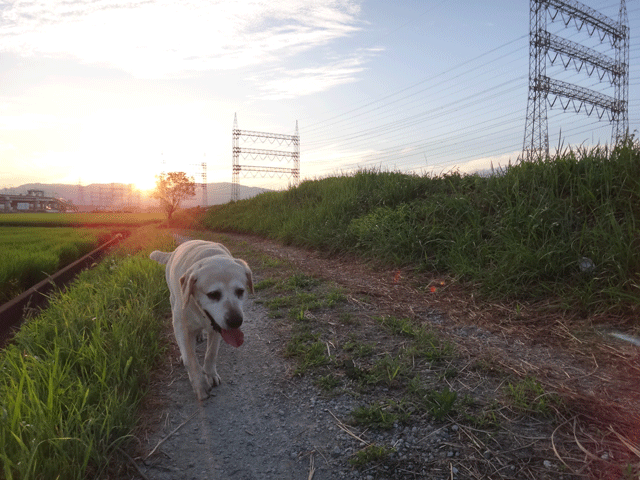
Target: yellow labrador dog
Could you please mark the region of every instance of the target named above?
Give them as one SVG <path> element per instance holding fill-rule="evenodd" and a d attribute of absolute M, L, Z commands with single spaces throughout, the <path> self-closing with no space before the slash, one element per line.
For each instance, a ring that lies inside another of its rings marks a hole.
<path fill-rule="evenodd" d="M 201 400 L 207 398 L 210 387 L 219 385 L 221 380 L 216 370 L 216 359 L 221 338 L 234 347 L 238 347 L 244 342 L 244 336 L 240 328 L 243 322 L 243 304 L 249 292 L 253 293 L 252 271 L 244 260 L 233 258 L 228 249 L 219 243 L 197 240 L 192 240 L 182 243 L 171 253 L 155 251 L 150 254 L 150 258 L 166 266 L 166 280 L 169 288 L 175 338 L 178 344 L 182 358 L 197 398 Z M 195 348 L 197 335 L 202 332 L 207 333 L 207 347 L 203 367 L 197 359 Z"/>

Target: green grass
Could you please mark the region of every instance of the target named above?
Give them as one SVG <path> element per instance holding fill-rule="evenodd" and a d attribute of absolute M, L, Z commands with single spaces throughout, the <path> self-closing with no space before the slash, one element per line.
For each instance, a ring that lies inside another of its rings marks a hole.
<path fill-rule="evenodd" d="M 637 232 L 640 222 L 640 144 L 631 140 L 615 149 L 569 150 L 551 158 L 512 165 L 489 177 L 451 172 L 439 177 L 420 176 L 380 171 L 361 171 L 352 175 L 306 181 L 284 192 L 268 192 L 254 198 L 211 208 L 204 220 L 204 226 L 214 229 L 255 233 L 292 244 L 313 247 L 326 252 L 349 252 L 395 265 L 411 265 L 418 269 L 446 273 L 475 285 L 487 299 L 544 300 L 557 308 L 593 311 L 636 309 L 640 303 L 640 237 Z M 594 268 L 584 273 L 579 266 L 583 256 L 592 260 Z"/>
<path fill-rule="evenodd" d="M 92 250 L 109 237 L 109 230 L 101 229 L 54 228 L 38 227 L 12 227 L 0 226 L 0 303 L 4 303 L 31 286 L 42 280 L 59 269 L 74 261 Z"/>
<path fill-rule="evenodd" d="M 416 325 L 407 318 L 399 318 L 392 316 L 385 316 L 376 318 L 389 332 L 395 335 L 406 337 L 413 339 L 411 346 L 403 353 L 406 357 L 411 358 L 418 357 L 433 361 L 440 360 L 452 356 L 454 352 L 454 345 L 450 342 L 442 340 L 430 329 Z"/>
<path fill-rule="evenodd" d="M 351 416 L 355 425 L 378 428 L 387 430 L 392 428 L 397 424 L 407 422 L 411 416 L 403 402 L 398 402 L 390 400 L 380 402 L 375 402 L 369 405 L 356 407 L 351 413 Z"/>
<path fill-rule="evenodd" d="M 371 464 L 374 463 L 384 462 L 390 455 L 396 452 L 396 448 L 372 444 L 357 452 L 354 455 L 349 461 L 354 467 L 362 468 Z"/>
<path fill-rule="evenodd" d="M 307 331 L 299 331 L 293 334 L 285 349 L 284 356 L 290 358 L 295 358 L 297 361 L 297 366 L 293 374 L 300 375 L 312 368 L 329 364 L 331 359 L 327 354 L 327 347 L 320 339 L 320 335 L 311 333 Z"/>
<path fill-rule="evenodd" d="M 553 415 L 555 409 L 561 406 L 561 402 L 559 396 L 555 394 L 546 392 L 541 384 L 534 378 L 528 377 L 515 382 L 508 382 L 504 388 L 505 393 L 511 404 L 515 408 L 530 414 L 536 414 L 545 417 L 549 417 Z"/>
<path fill-rule="evenodd" d="M 47 310 L 24 325 L 13 341 L 0 355 L 0 475 L 3 479 L 58 478 L 72 479 L 103 478 L 110 455 L 127 441 L 137 421 L 137 407 L 148 386 L 149 373 L 156 363 L 162 350 L 160 335 L 164 325 L 157 318 L 168 309 L 168 296 L 162 267 L 146 258 L 147 251 L 137 255 L 119 255 L 109 257 L 93 270 L 83 272 L 66 292 L 54 295 Z M 164 248 L 173 242 L 163 237 Z"/>

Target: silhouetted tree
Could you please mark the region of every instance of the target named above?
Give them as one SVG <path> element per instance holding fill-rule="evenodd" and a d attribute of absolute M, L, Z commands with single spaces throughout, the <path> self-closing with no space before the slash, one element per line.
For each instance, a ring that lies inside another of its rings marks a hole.
<path fill-rule="evenodd" d="M 196 185 L 193 179 L 186 176 L 185 172 L 170 172 L 156 176 L 156 186 L 152 196 L 160 201 L 162 208 L 166 213 L 169 220 L 170 220 L 174 212 L 179 209 L 181 201 L 189 196 L 195 196 Z"/>

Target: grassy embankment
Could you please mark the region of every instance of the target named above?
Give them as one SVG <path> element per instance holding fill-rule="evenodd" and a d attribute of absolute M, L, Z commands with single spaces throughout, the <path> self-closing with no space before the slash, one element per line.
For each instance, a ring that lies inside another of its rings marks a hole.
<path fill-rule="evenodd" d="M 392 264 L 453 275 L 461 281 L 472 282 L 486 298 L 522 300 L 545 300 L 551 307 L 587 311 L 637 308 L 640 301 L 640 234 L 640 144 L 629 142 L 614 150 L 568 151 L 549 159 L 513 165 L 489 177 L 451 172 L 441 177 L 423 177 L 392 172 L 362 171 L 350 176 L 307 181 L 289 191 L 266 193 L 251 199 L 212 208 L 204 220 L 205 226 L 212 229 L 255 233 L 292 244 L 308 246 L 331 252 L 353 252 Z"/>
<path fill-rule="evenodd" d="M 159 336 L 163 326 L 157 317 L 168 309 L 168 296 L 161 267 L 146 258 L 151 248 L 173 249 L 173 240 L 164 233 L 148 228 L 136 230 L 119 253 L 110 256 L 93 270 L 83 272 L 66 292 L 54 295 L 47 310 L 24 325 L 10 346 L 0 353 L 0 475 L 3 479 L 54 478 L 76 479 L 101 477 L 112 453 L 126 441 L 136 422 L 137 407 L 145 391 L 150 371 L 157 361 L 162 345 Z"/>

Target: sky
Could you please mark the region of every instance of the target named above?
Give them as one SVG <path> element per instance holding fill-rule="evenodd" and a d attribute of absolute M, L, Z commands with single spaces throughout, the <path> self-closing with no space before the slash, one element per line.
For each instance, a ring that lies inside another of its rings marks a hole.
<path fill-rule="evenodd" d="M 520 0 L 400 0 L 391 2 L 386 0 L 0 0 L 0 189 L 28 183 L 126 183 L 143 190 L 152 188 L 159 172 L 184 171 L 200 182 L 203 161 L 207 164 L 207 182 L 230 182 L 232 174 L 232 131 L 235 114 L 241 130 L 293 135 L 298 124 L 300 139 L 300 179 L 312 179 L 344 174 L 365 168 L 431 175 L 454 170 L 466 173 L 516 162 L 523 146 L 528 89 L 529 59 L 529 2 Z M 548 111 L 550 149 L 586 148 L 611 142 L 611 126 L 605 112 L 577 113 L 570 103 L 565 112 L 559 99 Z M 640 0 L 627 0 L 630 35 L 629 131 L 640 131 Z M 602 80 L 558 59 L 547 63 L 547 76 L 613 95 L 607 75 Z M 606 37 L 602 43 L 570 20 L 566 27 L 560 16 L 548 21 L 548 31 L 607 55 L 614 55 Z M 256 178 L 241 170 L 241 183 L 266 188 L 285 188 L 293 181 L 289 176 Z M 620 2 L 611 0 L 584 0 L 586 5 L 617 21 Z M 288 168 L 294 166 L 285 160 L 242 160 L 240 164 Z M 242 148 L 287 149 L 274 143 L 254 144 L 244 137 Z"/>

